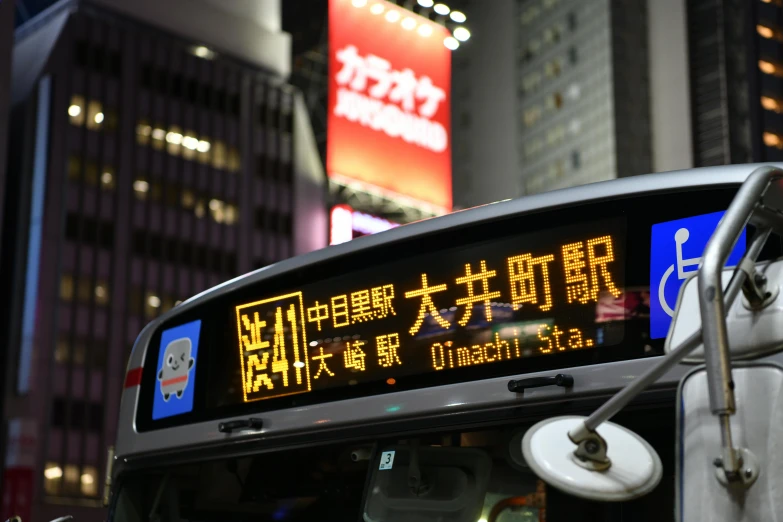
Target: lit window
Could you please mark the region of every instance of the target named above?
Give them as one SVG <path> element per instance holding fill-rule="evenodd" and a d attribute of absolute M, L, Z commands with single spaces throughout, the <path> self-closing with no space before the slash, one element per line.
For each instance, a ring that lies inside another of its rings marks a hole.
<path fill-rule="evenodd" d="M 217 169 L 222 169 L 226 168 L 227 158 L 226 145 L 221 141 L 216 141 L 213 145 L 212 166 Z"/>
<path fill-rule="evenodd" d="M 767 74 L 777 74 L 777 67 L 772 63 L 768 61 L 763 60 L 759 60 L 758 65 L 761 71 Z"/>
<path fill-rule="evenodd" d="M 236 206 L 231 204 L 227 204 L 224 209 L 224 223 L 231 225 L 237 223 L 238 219 L 238 210 Z"/>
<path fill-rule="evenodd" d="M 137 142 L 142 145 L 148 145 L 152 134 L 152 128 L 149 123 L 143 120 L 138 123 L 136 130 L 137 136 Z"/>
<path fill-rule="evenodd" d="M 171 126 L 168 133 L 166 134 L 165 139 L 167 143 L 167 152 L 172 155 L 179 155 L 183 139 L 183 134 L 182 136 L 181 129 L 177 126 Z"/>
<path fill-rule="evenodd" d="M 60 280 L 60 297 L 62 300 L 69 301 L 73 300 L 74 296 L 74 284 L 72 276 L 68 274 L 64 274 Z"/>
<path fill-rule="evenodd" d="M 69 358 L 69 341 L 66 336 L 61 335 L 58 339 L 56 344 L 54 356 L 56 362 L 63 364 L 67 362 Z"/>
<path fill-rule="evenodd" d="M 146 317 L 149 318 L 155 317 L 158 313 L 161 305 L 161 299 L 156 295 L 148 291 L 144 303 L 144 312 Z"/>
<path fill-rule="evenodd" d="M 233 172 L 239 172 L 241 169 L 241 164 L 240 155 L 238 149 L 234 147 L 231 147 L 228 152 L 227 163 L 226 167 L 228 171 Z"/>
<path fill-rule="evenodd" d="M 115 175 L 114 168 L 110 166 L 104 166 L 100 181 L 101 181 L 101 188 L 105 190 L 113 190 L 115 186 Z"/>
<path fill-rule="evenodd" d="M 205 204 L 203 199 L 198 199 L 198 200 L 195 205 L 194 211 L 195 215 L 199 218 L 203 218 L 205 214 Z"/>
<path fill-rule="evenodd" d="M 200 142 L 193 131 L 186 131 L 182 141 L 183 151 L 182 150 L 184 159 L 193 160 L 196 156 L 198 147 Z"/>
<path fill-rule="evenodd" d="M 147 194 L 149 191 L 149 184 L 146 180 L 142 179 L 136 179 L 133 184 L 134 193 L 138 199 L 146 199 Z"/>
<path fill-rule="evenodd" d="M 86 120 L 86 125 L 88 129 L 95 130 L 101 129 L 105 118 L 102 105 L 100 102 L 92 100 L 88 104 Z"/>
<path fill-rule="evenodd" d="M 761 104 L 764 109 L 780 113 L 781 109 L 781 105 L 779 101 L 773 98 L 765 96 L 761 96 Z"/>
<path fill-rule="evenodd" d="M 167 133 L 161 126 L 157 126 L 152 128 L 151 134 L 152 140 L 152 145 L 154 149 L 159 150 L 163 150 Z"/>
<path fill-rule="evenodd" d="M 85 105 L 84 98 L 79 95 L 73 95 L 68 110 L 69 120 L 71 124 L 78 126 L 83 125 L 85 120 Z"/>
<path fill-rule="evenodd" d="M 211 153 L 212 145 L 210 141 L 203 136 L 199 141 L 197 147 L 197 160 L 203 164 L 211 164 L 212 155 Z"/>
<path fill-rule="evenodd" d="M 762 25 L 758 25 L 756 26 L 757 32 L 758 34 L 763 37 L 769 39 L 771 39 L 775 37 L 775 31 L 769 27 Z"/>
<path fill-rule="evenodd" d="M 59 487 L 63 472 L 61 468 L 55 462 L 47 462 L 44 471 L 44 485 L 46 494 L 51 495 L 57 495 L 59 492 Z"/>
<path fill-rule="evenodd" d="M 193 208 L 195 204 L 195 197 L 193 192 L 189 189 L 185 189 L 182 193 L 181 198 L 181 203 L 184 208 L 189 210 Z"/>
<path fill-rule="evenodd" d="M 81 491 L 82 495 L 86 496 L 93 497 L 98 495 L 98 488 L 97 471 L 95 467 L 91 466 L 84 466 L 80 479 Z"/>
<path fill-rule="evenodd" d="M 772 147 L 783 148 L 781 145 L 781 140 L 780 136 L 774 133 L 768 132 L 763 132 L 763 140 L 766 145 Z"/>
<path fill-rule="evenodd" d="M 108 285 L 105 281 L 101 281 L 96 284 L 95 291 L 95 302 L 99 305 L 107 305 L 110 299 Z"/>

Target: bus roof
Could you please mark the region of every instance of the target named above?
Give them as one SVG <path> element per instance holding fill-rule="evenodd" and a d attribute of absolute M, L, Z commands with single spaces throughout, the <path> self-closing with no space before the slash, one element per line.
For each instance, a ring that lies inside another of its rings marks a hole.
<path fill-rule="evenodd" d="M 264 427 L 252 433 L 225 434 L 218 431 L 218 422 L 205 422 L 141 433 L 135 428 L 140 386 L 137 380 L 124 388 L 120 410 L 116 456 L 121 458 L 166 452 L 261 436 L 266 440 L 297 433 L 333 429 L 359 423 L 385 423 L 393 420 L 508 406 L 518 404 L 520 399 L 507 390 L 507 377 L 435 387 L 424 393 L 409 391 L 351 399 L 350 409 L 339 401 L 263 413 Z M 401 241 L 511 216 L 633 196 L 691 189 L 739 185 L 758 165 L 750 164 L 701 168 L 625 178 L 554 191 L 478 207 L 415 223 L 289 259 L 228 281 L 191 298 L 146 326 L 138 337 L 128 364 L 129 375 L 141 371 L 153 332 L 167 319 L 242 287 L 344 256 Z M 639 375 L 650 363 L 650 358 L 612 363 L 613 371 L 603 376 L 601 390 L 592 385 L 590 392 L 610 392 L 624 386 L 629 375 Z M 525 395 L 525 400 L 551 400 L 558 391 L 544 388 Z M 676 368 L 662 380 L 675 382 L 686 372 Z M 588 368 L 569 369 L 579 384 L 579 376 L 595 370 Z M 782 168 L 783 164 L 767 164 Z M 580 392 L 578 384 L 572 392 Z"/>

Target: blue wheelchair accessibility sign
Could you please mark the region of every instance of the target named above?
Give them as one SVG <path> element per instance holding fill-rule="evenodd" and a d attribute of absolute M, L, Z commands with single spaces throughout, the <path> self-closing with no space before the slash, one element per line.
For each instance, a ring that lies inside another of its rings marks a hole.
<path fill-rule="evenodd" d="M 653 225 L 651 239 L 650 286 L 650 335 L 652 339 L 664 338 L 668 333 L 680 289 L 685 279 L 699 268 L 703 251 L 725 212 L 716 212 Z M 729 257 L 727 265 L 736 265 L 743 255 L 746 245 L 746 234 L 744 230 Z"/>

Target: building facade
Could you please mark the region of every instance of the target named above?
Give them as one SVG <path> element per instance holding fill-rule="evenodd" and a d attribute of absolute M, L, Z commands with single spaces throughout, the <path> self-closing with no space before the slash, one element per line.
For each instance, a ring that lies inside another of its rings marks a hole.
<path fill-rule="evenodd" d="M 464 0 L 456 4 L 467 12 L 474 35 L 454 59 L 454 168 L 455 202 L 464 207 L 560 188 L 655 171 L 689 167 L 692 163 L 690 140 L 691 132 L 685 10 L 682 0 L 643 2 L 624 0 L 498 0 L 490 11 L 474 0 Z"/>
<path fill-rule="evenodd" d="M 147 322 L 187 298 L 235 276 L 326 244 L 325 178 L 301 97 L 286 81 L 278 55 L 269 63 L 232 51 L 230 40 L 212 43 L 177 27 L 155 27 L 143 16 L 107 9 L 108 1 L 96 3 L 62 1 L 17 30 L 14 54 L 12 138 L 9 171 L 17 173 L 7 185 L 5 235 L 15 254 L 2 257 L 2 283 L 11 313 L 5 328 L 10 352 L 6 383 L 7 423 L 25 432 L 32 458 L 32 521 L 45 521 L 69 513 L 79 520 L 102 520 L 106 513 L 100 509 L 107 448 L 113 443 L 126 362 L 136 336 Z"/>

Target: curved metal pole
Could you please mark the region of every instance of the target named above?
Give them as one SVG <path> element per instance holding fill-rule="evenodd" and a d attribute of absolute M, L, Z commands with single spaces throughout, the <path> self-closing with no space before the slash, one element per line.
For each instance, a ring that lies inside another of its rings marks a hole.
<path fill-rule="evenodd" d="M 736 408 L 732 377 L 727 328 L 725 319 L 726 305 L 722 283 L 722 271 L 734 246 L 772 180 L 783 177 L 783 171 L 773 167 L 760 167 L 754 171 L 740 188 L 706 247 L 698 277 L 703 343 L 711 411 L 720 417 L 723 447 L 723 469 L 728 474 L 735 474 L 740 466 L 733 446 L 728 418 L 734 413 Z"/>
<path fill-rule="evenodd" d="M 577 443 L 584 439 L 586 435 L 593 431 L 602 423 L 608 420 L 617 413 L 647 387 L 663 375 L 693 351 L 702 341 L 701 331 L 697 331 L 685 340 L 677 347 L 612 397 L 585 420 L 584 424 L 579 426 L 569 433 L 572 440 Z M 726 295 L 727 307 L 730 307 L 740 292 L 747 276 L 743 271 L 736 269 L 727 286 Z M 769 228 L 757 232 L 754 236 L 750 246 L 743 257 L 743 261 L 747 259 L 755 262 L 768 238 L 770 233 Z"/>

